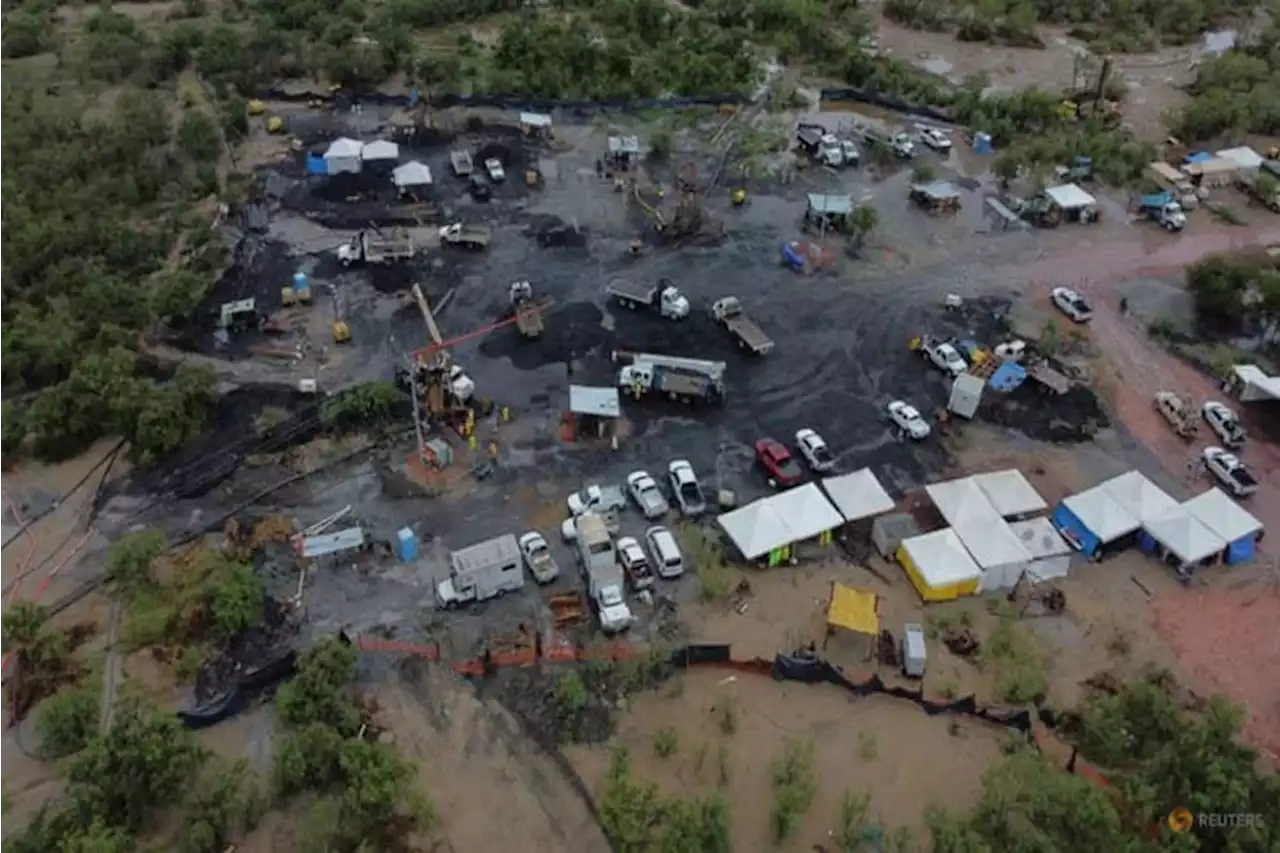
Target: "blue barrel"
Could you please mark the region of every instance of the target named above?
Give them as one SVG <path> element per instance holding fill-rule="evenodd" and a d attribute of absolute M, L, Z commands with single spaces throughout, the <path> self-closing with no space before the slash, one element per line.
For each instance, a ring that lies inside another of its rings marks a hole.
<path fill-rule="evenodd" d="M 992 150 L 992 142 L 991 137 L 988 133 L 982 132 L 978 132 L 974 134 L 973 148 L 976 153 L 983 154 L 989 154 Z"/>
<path fill-rule="evenodd" d="M 293 281 L 293 289 L 298 299 L 305 301 L 310 298 L 310 286 L 308 276 L 303 272 L 299 271 L 294 274 Z"/>
<path fill-rule="evenodd" d="M 323 155 L 309 154 L 306 160 L 306 165 L 307 173 L 311 175 L 327 175 L 327 165 Z"/>

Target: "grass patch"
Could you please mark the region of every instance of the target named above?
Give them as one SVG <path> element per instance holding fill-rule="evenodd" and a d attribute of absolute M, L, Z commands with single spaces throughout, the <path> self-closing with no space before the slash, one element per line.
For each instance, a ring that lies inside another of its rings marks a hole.
<path fill-rule="evenodd" d="M 679 745 L 678 736 L 675 730 L 670 727 L 663 727 L 655 733 L 653 741 L 654 751 L 657 756 L 661 758 L 666 758 L 670 757 L 676 753 Z"/>
<path fill-rule="evenodd" d="M 722 548 L 697 527 L 687 526 L 681 530 L 681 545 L 687 566 L 692 566 L 699 585 L 699 596 L 704 601 L 722 601 L 728 599 L 737 586 L 738 572 L 726 563 Z"/>
<path fill-rule="evenodd" d="M 808 741 L 789 740 L 785 746 L 783 754 L 771 764 L 771 781 L 774 797 L 771 822 L 774 841 L 780 843 L 790 837 L 811 805 L 818 789 L 812 765 L 812 743 Z"/>
<path fill-rule="evenodd" d="M 984 642 L 979 653 L 978 662 L 981 668 L 994 674 L 996 694 L 1001 701 L 1013 705 L 1042 702 L 1048 687 L 1049 658 L 1040 651 L 1030 636 L 1019 630 L 1015 619 L 1002 616 L 996 628 Z"/>
<path fill-rule="evenodd" d="M 865 760 L 874 760 L 878 755 L 878 741 L 874 733 L 869 731 L 864 730 L 858 732 L 857 739 L 859 755 Z"/>

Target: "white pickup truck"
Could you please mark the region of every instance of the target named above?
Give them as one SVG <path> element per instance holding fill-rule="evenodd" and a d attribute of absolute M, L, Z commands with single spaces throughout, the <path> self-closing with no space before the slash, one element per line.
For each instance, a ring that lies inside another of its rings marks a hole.
<path fill-rule="evenodd" d="M 626 505 L 626 498 L 621 488 L 614 486 L 603 486 L 592 484 L 570 495 L 567 499 L 567 504 L 571 517 L 575 518 L 588 512 L 601 513 L 612 510 L 623 510 Z"/>
<path fill-rule="evenodd" d="M 1236 497 L 1241 498 L 1247 497 L 1257 492 L 1258 482 L 1238 457 L 1219 447 L 1206 447 L 1203 452 L 1204 467 Z"/>

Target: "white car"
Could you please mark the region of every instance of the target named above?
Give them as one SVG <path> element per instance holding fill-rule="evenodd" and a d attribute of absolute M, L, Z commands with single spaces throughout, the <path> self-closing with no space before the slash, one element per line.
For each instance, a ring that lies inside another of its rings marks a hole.
<path fill-rule="evenodd" d="M 626 604 L 622 589 L 617 585 L 611 585 L 601 588 L 595 596 L 601 629 L 606 633 L 616 633 L 627 629 L 633 621 L 633 616 L 629 608 Z"/>
<path fill-rule="evenodd" d="M 1051 292 L 1051 298 L 1054 305 L 1074 321 L 1078 323 L 1088 322 L 1093 316 L 1092 308 L 1088 303 L 1078 292 L 1066 287 L 1055 287 Z"/>
<path fill-rule="evenodd" d="M 690 462 L 680 459 L 669 463 L 668 474 L 670 489 L 681 512 L 684 516 L 692 518 L 705 513 L 707 509 L 706 497 Z"/>
<path fill-rule="evenodd" d="M 1202 413 L 1204 419 L 1228 448 L 1237 448 L 1243 445 L 1246 437 L 1246 432 L 1235 412 L 1221 402 L 1213 401 L 1208 401 L 1203 404 Z"/>
<path fill-rule="evenodd" d="M 1026 355 L 1027 347 L 1026 342 L 1020 339 L 1015 339 L 995 345 L 994 354 L 1003 361 L 1021 362 Z"/>
<path fill-rule="evenodd" d="M 626 500 L 621 490 L 616 487 L 591 484 L 567 497 L 567 506 L 571 517 L 576 517 L 586 512 L 606 512 L 610 510 L 620 510 L 625 508 Z"/>
<path fill-rule="evenodd" d="M 662 579 L 672 579 L 681 576 L 684 572 L 683 558 L 676 539 L 668 528 L 660 526 L 654 526 L 645 531 L 645 541 L 657 572 Z"/>
<path fill-rule="evenodd" d="M 890 403 L 887 408 L 890 419 L 903 433 L 915 440 L 922 440 L 930 435 L 931 429 L 929 425 L 922 417 L 917 409 L 904 401 L 898 400 Z"/>
<path fill-rule="evenodd" d="M 1206 467 L 1236 498 L 1244 498 L 1257 492 L 1258 482 L 1247 469 L 1244 464 L 1238 457 L 1219 447 L 1206 447 L 1203 452 L 1203 459 Z"/>
<path fill-rule="evenodd" d="M 559 568 L 544 537 L 536 531 L 530 531 L 521 536 L 518 542 L 523 559 L 530 572 L 539 584 L 548 584 L 559 576 Z"/>
<path fill-rule="evenodd" d="M 920 132 L 920 139 L 922 143 L 936 151 L 943 152 L 949 151 L 952 147 L 952 140 L 940 130 L 935 128 L 923 128 Z"/>
<path fill-rule="evenodd" d="M 670 508 L 668 502 L 659 489 L 656 481 L 645 471 L 636 471 L 627 476 L 627 482 L 628 492 L 639 507 L 645 518 L 651 520 L 665 516 Z"/>
<path fill-rule="evenodd" d="M 505 181 L 505 171 L 501 161 L 497 158 L 490 158 L 485 160 L 484 167 L 491 181 L 495 183 L 500 183 Z"/>
<path fill-rule="evenodd" d="M 944 342 L 925 344 L 925 352 L 930 361 L 937 367 L 952 376 L 957 377 L 966 372 L 968 368 L 968 364 L 954 345 Z"/>
<path fill-rule="evenodd" d="M 824 439 L 815 431 L 807 427 L 798 431 L 795 435 L 796 444 L 801 454 L 812 469 L 817 472 L 826 472 L 834 469 L 836 461 Z"/>
<path fill-rule="evenodd" d="M 622 537 L 617 540 L 617 546 L 618 560 L 626 575 L 630 581 L 634 590 L 638 591 L 651 587 L 654 583 L 654 572 L 649 563 L 648 556 L 634 537 Z"/>

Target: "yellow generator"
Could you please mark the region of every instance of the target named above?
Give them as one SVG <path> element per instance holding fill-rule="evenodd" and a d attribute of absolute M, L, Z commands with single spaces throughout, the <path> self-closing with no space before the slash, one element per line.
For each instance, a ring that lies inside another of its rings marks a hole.
<path fill-rule="evenodd" d="M 266 123 L 266 128 L 268 133 L 277 134 L 282 134 L 285 130 L 285 124 L 284 119 L 279 116 L 271 116 Z"/>
<path fill-rule="evenodd" d="M 247 111 L 249 116 L 259 116 L 265 113 L 266 109 L 266 104 L 261 100 L 255 99 L 249 101 L 247 105 Z"/>
<path fill-rule="evenodd" d="M 343 320 L 337 320 L 333 322 L 332 331 L 335 344 L 341 344 L 349 342 L 351 338 L 351 333 L 347 322 Z"/>

